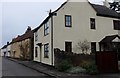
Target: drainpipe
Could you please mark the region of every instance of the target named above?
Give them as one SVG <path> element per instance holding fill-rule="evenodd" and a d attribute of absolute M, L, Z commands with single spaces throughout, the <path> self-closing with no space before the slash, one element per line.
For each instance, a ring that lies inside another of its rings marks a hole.
<path fill-rule="evenodd" d="M 53 59 L 54 61 L 53 56 L 53 16 L 51 14 L 51 62 L 53 66 Z"/>
<path fill-rule="evenodd" d="M 51 62 L 53 67 L 54 65 L 54 60 L 53 55 L 54 57 L 53 53 L 54 55 L 53 50 L 54 52 L 53 48 L 54 50 L 53 45 L 53 16 L 56 16 L 56 13 L 52 13 L 50 9 L 50 13 L 49 13 L 51 17 Z"/>

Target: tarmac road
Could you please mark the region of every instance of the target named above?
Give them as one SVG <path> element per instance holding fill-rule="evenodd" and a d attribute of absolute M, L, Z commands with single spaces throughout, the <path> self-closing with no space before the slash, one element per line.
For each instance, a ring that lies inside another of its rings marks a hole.
<path fill-rule="evenodd" d="M 41 73 L 38 72 L 34 70 L 19 64 L 15 62 L 9 60 L 5 58 L 2 58 L 2 76 L 47 76 L 45 74 Z"/>

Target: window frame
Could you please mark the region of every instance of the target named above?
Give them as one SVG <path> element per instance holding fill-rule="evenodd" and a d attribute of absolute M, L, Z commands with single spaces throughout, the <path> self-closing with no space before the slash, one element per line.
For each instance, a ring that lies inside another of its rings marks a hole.
<path fill-rule="evenodd" d="M 44 25 L 44 36 L 47 36 L 49 33 L 49 23 L 47 21 Z"/>
<path fill-rule="evenodd" d="M 90 18 L 90 29 L 94 29 L 95 31 L 96 27 L 96 22 L 95 18 Z"/>
<path fill-rule="evenodd" d="M 49 53 L 48 55 L 49 51 L 49 43 L 45 44 L 44 45 L 44 58 L 49 58 Z M 47 52 L 46 50 L 47 48 Z"/>
<path fill-rule="evenodd" d="M 113 20 L 113 26 L 114 30 L 120 30 L 120 20 Z"/>
<path fill-rule="evenodd" d="M 68 52 L 72 52 L 72 42 L 68 41 L 70 42 L 66 41 L 65 42 L 65 51 Z M 69 45 L 70 47 L 70 51 L 66 51 L 68 50 L 68 46 L 66 45 L 71 44 Z"/>
<path fill-rule="evenodd" d="M 96 51 L 96 42 L 91 42 L 91 53 L 95 53 Z M 92 46 L 94 45 L 94 51 L 92 47 Z"/>
<path fill-rule="evenodd" d="M 65 15 L 65 27 L 72 27 L 72 16 L 70 15 Z M 68 17 L 69 20 L 67 20 Z M 68 25 L 67 26 L 67 24 L 68 24 Z"/>

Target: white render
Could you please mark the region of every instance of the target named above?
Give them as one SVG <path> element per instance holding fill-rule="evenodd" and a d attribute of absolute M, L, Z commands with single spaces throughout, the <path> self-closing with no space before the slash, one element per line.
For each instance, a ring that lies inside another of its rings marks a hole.
<path fill-rule="evenodd" d="M 10 57 L 11 46 L 10 48 L 10 46 L 12 45 L 8 44 L 5 48 L 1 48 L 1 52 L 0 50 L 1 54 L 1 56 L 5 56 Z M 3 54 L 6 53 L 5 55 Z"/>
<path fill-rule="evenodd" d="M 72 42 L 72 52 L 80 53 L 81 52 L 76 52 L 75 48 L 76 44 L 80 41 L 82 41 L 86 40 L 91 43 L 92 42 L 96 42 L 96 50 L 99 51 L 99 43 L 105 36 L 114 35 L 118 34 L 118 30 L 114 30 L 113 25 L 113 20 L 120 20 L 120 19 L 107 17 L 100 16 L 96 16 L 96 12 L 91 5 L 87 2 L 67 2 L 65 5 L 56 12 L 58 14 L 55 16 L 53 16 L 53 48 L 58 48 L 62 50 L 65 50 L 65 41 L 69 41 Z M 45 36 L 44 35 L 44 26 L 42 26 L 37 30 L 38 36 L 38 41 L 35 41 L 35 32 L 34 35 L 34 61 L 36 61 L 51 65 L 53 65 L 54 65 L 54 61 L 53 59 L 53 64 L 52 64 L 51 51 L 51 17 L 48 22 L 49 22 L 49 35 Z M 65 27 L 65 15 L 71 15 L 72 17 L 72 27 Z M 49 58 L 44 58 L 44 44 L 47 44 L 45 43 L 49 43 Z M 90 18 L 95 18 L 96 22 L 96 29 L 90 29 Z M 42 43 L 43 44 L 41 52 L 40 53 L 40 48 L 35 44 L 40 43 Z M 38 57 L 35 57 L 35 47 L 38 47 Z M 54 52 L 53 55 L 54 56 Z M 52 58 L 54 59 L 54 57 Z"/>
<path fill-rule="evenodd" d="M 2 49 L 1 50 L 1 56 L 4 56 L 4 52 L 6 52 L 6 48 Z"/>
<path fill-rule="evenodd" d="M 38 33 L 38 39 L 39 40 L 35 41 L 35 33 L 34 34 L 34 61 L 42 62 L 43 63 L 52 65 L 51 64 L 51 58 L 50 60 L 51 56 L 51 52 L 49 51 L 49 60 L 48 58 L 44 58 L 44 44 L 49 43 L 49 50 L 51 49 L 51 45 L 50 47 L 51 42 L 50 39 L 51 33 L 50 32 L 51 28 L 50 24 L 51 26 L 50 18 L 48 22 L 50 23 L 48 23 L 49 25 L 49 34 L 46 36 L 44 36 L 44 24 L 36 33 Z M 38 47 L 38 57 L 35 57 L 35 47 Z M 41 48 L 37 45 L 36 44 L 38 43 L 42 43 L 42 48 L 40 49 Z M 40 50 L 41 50 L 41 51 L 40 52 Z"/>

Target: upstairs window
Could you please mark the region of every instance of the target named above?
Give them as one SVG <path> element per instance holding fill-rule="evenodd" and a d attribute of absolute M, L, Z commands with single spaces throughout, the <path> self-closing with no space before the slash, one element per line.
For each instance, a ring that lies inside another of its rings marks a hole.
<path fill-rule="evenodd" d="M 71 15 L 65 15 L 65 27 L 72 27 L 72 19 Z"/>
<path fill-rule="evenodd" d="M 49 33 L 49 25 L 47 21 L 44 25 L 44 36 L 48 35 Z"/>
<path fill-rule="evenodd" d="M 96 29 L 95 24 L 95 18 L 90 18 L 90 25 L 91 29 Z"/>
<path fill-rule="evenodd" d="M 48 43 L 44 45 L 44 58 L 48 58 L 49 56 L 48 54 L 49 50 L 49 44 Z"/>
<path fill-rule="evenodd" d="M 120 21 L 118 20 L 113 20 L 114 30 L 120 30 Z"/>
<path fill-rule="evenodd" d="M 38 41 L 38 34 L 39 33 L 35 32 L 35 41 Z"/>

